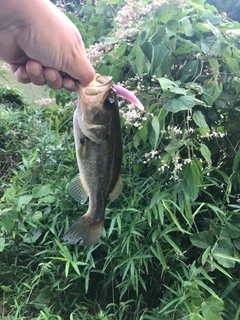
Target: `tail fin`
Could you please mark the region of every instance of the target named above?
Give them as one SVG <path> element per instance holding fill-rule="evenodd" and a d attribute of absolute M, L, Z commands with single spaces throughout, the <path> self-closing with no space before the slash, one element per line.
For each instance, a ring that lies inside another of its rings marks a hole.
<path fill-rule="evenodd" d="M 79 245 L 83 245 L 89 247 L 94 244 L 96 244 L 99 240 L 101 236 L 104 222 L 104 220 L 94 224 L 92 223 L 90 218 L 88 214 L 85 214 L 77 221 L 71 226 L 67 233 L 63 236 L 63 240 L 66 241 L 71 244 L 77 244 L 79 241 Z"/>

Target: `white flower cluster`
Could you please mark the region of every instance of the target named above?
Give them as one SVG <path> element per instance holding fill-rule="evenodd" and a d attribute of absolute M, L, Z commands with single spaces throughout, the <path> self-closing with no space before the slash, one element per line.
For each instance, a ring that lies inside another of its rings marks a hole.
<path fill-rule="evenodd" d="M 123 110 L 120 110 L 120 112 L 125 120 L 126 124 L 128 124 L 136 127 L 139 129 L 143 128 L 142 127 L 142 122 L 147 120 L 147 116 L 143 116 L 143 113 L 137 109 L 136 108 L 135 106 L 131 104 L 132 105 L 128 105 L 128 110 L 124 112 Z M 151 115 L 150 113 L 147 113 L 147 115 Z"/>
<path fill-rule="evenodd" d="M 94 67 L 96 67 L 99 62 L 101 62 L 102 59 L 104 55 L 105 54 L 109 52 L 114 48 L 114 44 L 105 44 L 101 42 L 90 46 L 86 51 L 87 57 L 91 62 Z"/>
<path fill-rule="evenodd" d="M 161 159 L 160 152 L 159 150 L 153 150 L 148 153 L 145 153 L 145 159 L 147 159 L 142 162 L 145 164 L 151 161 L 151 160 L 155 160 L 153 159 L 157 160 Z"/>
<path fill-rule="evenodd" d="M 115 20 L 118 26 L 117 35 L 118 39 L 124 39 L 128 38 L 137 33 L 140 29 L 141 21 L 141 17 L 144 16 L 149 15 L 158 8 L 162 6 L 163 4 L 167 2 L 167 0 L 157 0 L 153 1 L 149 4 L 146 5 L 145 1 L 141 0 L 129 0 L 125 6 L 120 10 L 119 11 L 117 16 Z"/>
<path fill-rule="evenodd" d="M 146 16 L 149 18 L 150 15 L 159 8 L 160 8 L 166 3 L 172 3 L 172 5 L 177 7 L 182 8 L 184 4 L 184 0 L 156 0 L 152 1 L 148 4 L 143 0 L 129 0 L 125 6 L 119 11 L 117 16 L 115 20 L 118 26 L 117 35 L 118 39 L 126 39 L 137 33 L 140 29 L 141 23 L 141 17 Z"/>
<path fill-rule="evenodd" d="M 39 105 L 48 105 L 49 104 L 54 103 L 55 100 L 50 98 L 42 98 L 40 99 L 35 101 L 36 104 Z"/>

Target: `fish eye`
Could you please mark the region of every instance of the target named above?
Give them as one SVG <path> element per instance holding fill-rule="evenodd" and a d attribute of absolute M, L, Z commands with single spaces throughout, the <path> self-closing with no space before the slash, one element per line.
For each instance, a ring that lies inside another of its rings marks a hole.
<path fill-rule="evenodd" d="M 111 110 L 113 108 L 115 100 L 113 98 L 109 97 L 105 100 L 104 105 L 107 110 Z"/>

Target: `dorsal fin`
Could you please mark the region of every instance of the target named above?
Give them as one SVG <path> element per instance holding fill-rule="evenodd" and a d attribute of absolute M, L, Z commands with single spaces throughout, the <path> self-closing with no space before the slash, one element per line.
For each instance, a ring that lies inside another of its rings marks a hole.
<path fill-rule="evenodd" d="M 81 204 L 85 203 L 88 197 L 87 191 L 85 189 L 82 183 L 80 174 L 79 174 L 68 184 L 67 188 L 71 195 L 76 201 L 81 203 Z"/>
<path fill-rule="evenodd" d="M 110 201 L 113 201 L 117 199 L 121 192 L 123 188 L 123 184 L 122 179 L 120 174 L 119 177 L 115 186 L 112 191 L 111 191 L 109 195 Z"/>

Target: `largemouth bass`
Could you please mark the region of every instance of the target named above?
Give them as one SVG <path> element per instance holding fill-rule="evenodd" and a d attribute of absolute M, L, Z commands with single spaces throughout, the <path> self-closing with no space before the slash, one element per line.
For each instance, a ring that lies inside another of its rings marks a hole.
<path fill-rule="evenodd" d="M 122 182 L 120 174 L 120 170 L 122 158 L 122 145 L 119 110 L 116 91 L 112 85 L 112 77 L 96 75 L 94 79 L 87 87 L 79 86 L 78 97 L 79 95 L 78 105 L 75 111 L 73 120 L 74 130 L 74 138 L 77 161 L 80 174 L 69 184 L 68 188 L 71 194 L 76 201 L 83 203 L 89 198 L 89 206 L 87 212 L 76 222 L 72 225 L 63 238 L 73 245 L 77 243 L 88 247 L 98 242 L 101 236 L 104 223 L 104 215 L 107 202 L 109 197 L 111 201 L 115 200 L 122 191 Z"/>

